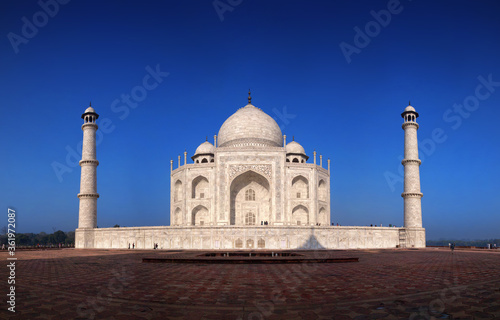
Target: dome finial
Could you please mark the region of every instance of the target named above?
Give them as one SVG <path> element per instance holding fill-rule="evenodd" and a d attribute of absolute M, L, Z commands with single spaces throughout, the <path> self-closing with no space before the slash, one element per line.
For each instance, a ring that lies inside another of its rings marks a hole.
<path fill-rule="evenodd" d="M 206 143 L 208 140 L 208 136 L 206 136 Z"/>
<path fill-rule="evenodd" d="M 89 107 L 91 107 L 91 102 L 90 100 Z"/>
<path fill-rule="evenodd" d="M 411 106 L 411 103 L 409 99 L 409 106 Z"/>
<path fill-rule="evenodd" d="M 248 94 L 249 94 L 248 99 L 248 104 L 251 104 L 251 93 L 250 88 Z"/>
<path fill-rule="evenodd" d="M 292 141 L 294 141 L 294 136 L 292 136 Z"/>

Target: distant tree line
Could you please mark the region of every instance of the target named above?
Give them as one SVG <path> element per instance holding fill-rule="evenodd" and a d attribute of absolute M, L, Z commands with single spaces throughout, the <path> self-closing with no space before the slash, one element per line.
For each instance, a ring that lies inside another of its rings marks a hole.
<path fill-rule="evenodd" d="M 49 246 L 51 245 L 56 246 L 60 244 L 64 244 L 66 246 L 70 245 L 74 245 L 75 241 L 75 231 L 64 232 L 59 230 L 51 234 L 48 234 L 44 232 L 41 232 L 37 234 L 33 233 L 17 233 L 15 237 L 16 246 L 39 246 L 37 245 Z M 0 236 L 0 246 L 3 244 L 7 245 L 7 235 L 4 227 Z"/>
<path fill-rule="evenodd" d="M 441 239 L 439 240 L 430 240 L 426 241 L 426 245 L 429 246 L 448 246 L 450 242 L 451 243 L 455 243 L 456 246 L 466 246 L 483 247 L 487 247 L 488 244 L 497 244 L 497 247 L 500 247 L 500 239 L 496 239 L 476 240 L 455 240 L 445 239 Z"/>

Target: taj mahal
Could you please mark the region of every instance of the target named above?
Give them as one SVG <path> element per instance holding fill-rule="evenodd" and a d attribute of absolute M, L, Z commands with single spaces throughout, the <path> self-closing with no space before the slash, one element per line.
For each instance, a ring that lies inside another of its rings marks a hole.
<path fill-rule="evenodd" d="M 417 134 L 418 124 L 416 120 L 419 115 L 410 104 L 402 113 L 404 134 L 404 193 L 404 227 L 335 226 L 331 224 L 330 191 L 330 159 L 324 168 L 323 157 L 314 152 L 311 159 L 295 138 L 288 142 L 274 119 L 253 104 L 249 93 L 247 105 L 239 109 L 224 121 L 212 143 L 208 141 L 201 143 L 191 157 L 192 162 L 188 164 L 188 155 L 185 151 L 183 161 L 178 156 L 178 166 L 174 169 L 174 161 L 170 160 L 170 226 L 97 228 L 97 185 L 96 132 L 98 115 L 92 107 L 87 108 L 82 116 L 83 144 L 82 148 L 79 220 L 76 232 L 76 248 L 128 248 L 130 244 L 139 249 L 152 249 L 156 243 L 159 249 L 253 249 L 358 249 L 369 248 L 425 247 L 425 230 L 422 226 L 421 199 Z"/>

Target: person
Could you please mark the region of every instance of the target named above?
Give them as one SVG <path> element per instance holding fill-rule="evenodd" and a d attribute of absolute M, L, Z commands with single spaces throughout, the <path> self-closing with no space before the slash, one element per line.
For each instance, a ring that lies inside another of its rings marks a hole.
<path fill-rule="evenodd" d="M 133 249 L 135 249 L 135 243 L 133 243 Z"/>
<path fill-rule="evenodd" d="M 452 243 L 450 247 L 452 254 L 453 254 L 455 247 L 455 243 Z"/>
<path fill-rule="evenodd" d="M 130 249 L 130 243 L 128 243 L 128 249 Z"/>

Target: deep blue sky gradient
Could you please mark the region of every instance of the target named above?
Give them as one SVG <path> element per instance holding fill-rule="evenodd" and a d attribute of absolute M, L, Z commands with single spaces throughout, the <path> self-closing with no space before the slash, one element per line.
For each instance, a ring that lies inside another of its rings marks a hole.
<path fill-rule="evenodd" d="M 332 221 L 344 225 L 403 224 L 402 181 L 390 182 L 399 174 L 404 145 L 401 114 L 409 99 L 420 114 L 421 171 L 423 223 L 429 238 L 500 238 L 499 166 L 500 134 L 496 127 L 500 114 L 500 85 L 478 91 L 484 97 L 474 111 L 460 114 L 453 111 L 454 105 L 474 101 L 480 77 L 500 83 L 500 4 L 496 1 L 402 1 L 386 26 L 381 28 L 359 52 L 351 55 L 349 64 L 339 47 L 342 42 L 354 45 L 355 26 L 363 30 L 375 20 L 370 11 L 387 10 L 389 1 L 243 1 L 220 18 L 211 1 L 72 1 L 59 7 L 59 11 L 15 52 L 8 35 L 23 35 L 24 16 L 30 23 L 42 7 L 35 1 L 0 1 L 0 81 L 2 125 L 0 202 L 6 213 L 9 205 L 18 210 L 17 232 L 33 232 L 76 229 L 78 218 L 79 167 L 82 115 L 90 100 L 102 120 L 107 118 L 109 128 L 98 145 L 98 227 L 169 225 L 170 160 L 187 150 L 189 158 L 207 135 L 211 143 L 225 119 L 246 103 L 247 91 L 251 87 L 254 104 L 276 119 L 284 134 L 302 144 L 312 161 L 313 150 L 332 160 L 331 198 Z M 133 108 L 120 103 L 113 108 L 113 101 L 131 93 L 142 83 L 148 67 L 170 73 Z M 67 172 L 56 174 L 53 164 L 65 166 Z M 6 214 L 0 225 L 6 225 Z"/>

